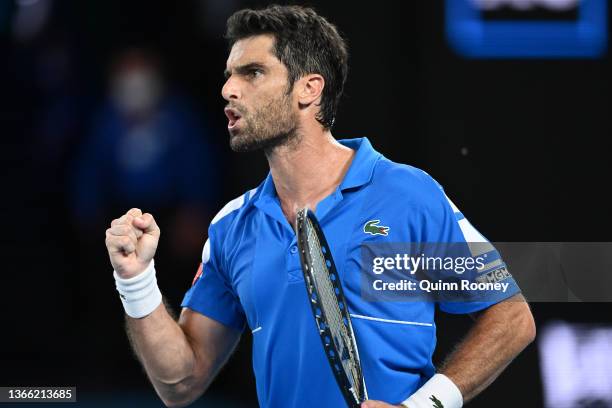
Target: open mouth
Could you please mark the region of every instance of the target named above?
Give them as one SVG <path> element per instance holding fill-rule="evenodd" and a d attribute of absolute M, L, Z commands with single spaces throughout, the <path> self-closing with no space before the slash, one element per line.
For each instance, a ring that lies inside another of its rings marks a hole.
<path fill-rule="evenodd" d="M 231 108 L 225 108 L 224 111 L 228 119 L 228 129 L 234 129 L 237 125 L 241 117 L 240 113 L 235 109 Z"/>

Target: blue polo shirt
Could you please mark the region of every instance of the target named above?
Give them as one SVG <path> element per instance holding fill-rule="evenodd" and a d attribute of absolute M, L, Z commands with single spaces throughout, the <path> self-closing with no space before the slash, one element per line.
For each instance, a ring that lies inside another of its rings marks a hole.
<path fill-rule="evenodd" d="M 253 366 L 260 407 L 343 407 L 345 403 L 326 359 L 306 294 L 294 230 L 283 215 L 272 177 L 268 176 L 261 185 L 228 203 L 212 221 L 202 257 L 203 271 L 185 295 L 182 305 L 240 331 L 248 327 L 253 334 Z M 356 151 L 352 164 L 339 187 L 317 205 L 316 215 L 327 237 L 344 289 L 352 319 L 369 398 L 397 404 L 409 396 L 435 373 L 432 357 L 436 343 L 436 329 L 434 320 L 435 302 L 366 302 L 360 292 L 361 245 L 365 242 L 381 242 L 391 239 L 395 242 L 468 242 L 484 240 L 446 196 L 439 184 L 423 171 L 407 165 L 392 162 L 374 150 L 366 138 L 339 141 Z M 471 313 L 482 309 L 520 292 L 511 276 L 503 280 L 511 284 L 510 289 L 504 293 L 497 292 L 481 302 L 439 302 L 440 309 L 453 313 Z M 370 220 L 381 220 L 380 224 L 388 227 L 388 236 L 364 234 L 364 225 Z"/>

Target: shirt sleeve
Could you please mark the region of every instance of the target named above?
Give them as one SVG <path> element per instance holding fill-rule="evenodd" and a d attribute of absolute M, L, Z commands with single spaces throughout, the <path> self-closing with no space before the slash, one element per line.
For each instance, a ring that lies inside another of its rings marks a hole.
<path fill-rule="evenodd" d="M 212 228 L 209 228 L 209 237 L 204 246 L 202 257 L 202 262 L 190 289 L 186 293 L 180 306 L 191 309 L 215 320 L 225 325 L 240 331 L 244 329 L 246 320 L 244 311 L 234 290 L 228 278 L 227 271 L 223 270 L 219 254 L 221 252 Z"/>
<path fill-rule="evenodd" d="M 446 195 L 439 184 L 440 195 L 435 204 L 429 209 L 432 213 L 428 214 L 424 233 L 427 241 L 441 243 L 456 256 L 460 253 L 476 258 L 480 257 L 482 267 L 454 277 L 457 282 L 465 281 L 470 284 L 487 283 L 496 283 L 505 284 L 506 290 L 464 290 L 463 286 L 459 283 L 460 291 L 451 299 L 439 299 L 438 304 L 440 309 L 448 313 L 459 314 L 471 313 L 482 310 L 520 293 L 520 289 L 515 281 L 508 271 L 507 267 L 498 251 L 483 235 L 474 228 L 450 199 Z M 460 245 L 447 245 L 454 242 Z"/>

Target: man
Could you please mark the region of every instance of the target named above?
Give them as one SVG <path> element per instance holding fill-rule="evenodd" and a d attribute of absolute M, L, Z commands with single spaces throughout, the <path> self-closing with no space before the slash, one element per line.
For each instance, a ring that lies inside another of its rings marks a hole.
<path fill-rule="evenodd" d="M 384 239 L 384 234 L 372 236 L 364 232 L 367 222 L 377 218 L 384 231 L 397 242 L 457 242 L 482 239 L 428 175 L 415 168 L 390 162 L 372 148 L 367 139 L 336 141 L 330 132 L 347 73 L 347 49 L 334 26 L 311 10 L 294 6 L 275 6 L 260 10 L 241 10 L 228 19 L 227 37 L 231 47 L 222 94 L 225 99 L 231 148 L 236 151 L 264 150 L 271 172 L 261 185 L 227 204 L 213 219 L 203 251 L 202 263 L 191 288 L 186 294 L 178 323 L 172 318 L 156 284 L 153 260 L 160 232 L 152 216 L 134 208 L 110 225 L 106 240 L 118 289 L 127 313 L 128 331 L 134 348 L 159 396 L 169 406 L 186 406 L 202 394 L 231 353 L 246 325 L 253 332 L 253 363 L 261 407 L 342 407 L 345 403 L 326 360 L 306 296 L 293 227 L 297 210 L 306 206 L 316 210 L 339 269 L 352 316 L 370 400 L 362 406 L 458 407 L 482 391 L 536 335 L 533 318 L 511 277 L 504 277 L 512 289 L 481 302 L 440 303 L 441 309 L 455 313 L 479 313 L 474 326 L 436 375 L 430 359 L 435 346 L 434 304 L 422 302 L 364 302 L 359 293 L 359 249 L 362 242 Z"/>

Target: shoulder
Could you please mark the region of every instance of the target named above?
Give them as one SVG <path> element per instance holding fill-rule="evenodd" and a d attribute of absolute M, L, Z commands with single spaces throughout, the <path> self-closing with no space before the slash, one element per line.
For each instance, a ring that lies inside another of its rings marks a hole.
<path fill-rule="evenodd" d="M 400 203 L 421 208 L 427 208 L 451 205 L 450 201 L 446 195 L 442 186 L 431 176 L 426 171 L 410 165 L 394 162 L 383 157 L 377 164 L 372 181 L 372 187 L 378 193 L 380 193 L 392 200 Z"/>
<path fill-rule="evenodd" d="M 246 210 L 250 207 L 255 197 L 259 191 L 260 187 L 256 187 L 227 202 L 211 221 L 210 228 L 217 231 L 230 229 L 229 228 L 234 224 L 236 220 L 245 215 Z"/>
<path fill-rule="evenodd" d="M 261 185 L 227 202 L 211 221 L 208 230 L 208 236 L 202 254 L 202 259 L 205 264 L 210 258 L 212 253 L 219 255 L 223 253 L 226 248 L 226 244 L 231 243 L 235 245 L 240 239 L 244 226 L 248 223 L 244 221 L 252 214 L 253 203 L 261 189 Z"/>
<path fill-rule="evenodd" d="M 211 221 L 208 231 L 209 238 L 215 237 L 213 240 L 215 245 L 219 245 L 228 240 L 234 241 L 233 237 L 241 234 L 241 228 L 247 224 L 246 220 L 253 215 L 253 211 L 254 204 L 261 191 L 263 182 L 257 187 L 249 190 L 226 203 Z"/>

